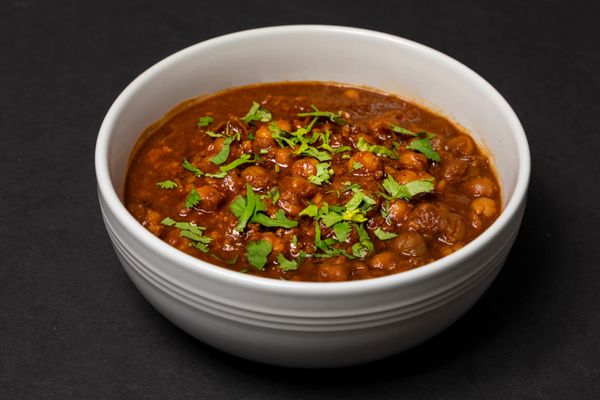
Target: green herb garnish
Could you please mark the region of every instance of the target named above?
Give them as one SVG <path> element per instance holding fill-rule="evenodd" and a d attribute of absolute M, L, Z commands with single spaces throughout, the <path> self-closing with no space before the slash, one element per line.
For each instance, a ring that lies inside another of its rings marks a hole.
<path fill-rule="evenodd" d="M 269 241 L 265 240 L 258 240 L 256 241 L 250 241 L 246 248 L 246 256 L 250 264 L 258 270 L 262 270 L 266 264 L 268 255 L 272 252 L 272 245 Z"/>
<path fill-rule="evenodd" d="M 330 183 L 329 179 L 330 179 L 334 172 L 333 169 L 330 169 L 330 163 L 318 163 L 317 166 L 317 170 L 316 175 L 309 176 L 308 180 L 314 184 L 318 185 L 322 185 L 324 183 Z"/>
<path fill-rule="evenodd" d="M 370 144 L 365 140 L 363 136 L 361 136 L 358 141 L 356 145 L 357 149 L 361 151 L 366 151 L 371 152 L 377 154 L 386 156 L 392 159 L 398 159 L 399 157 L 397 153 L 393 150 L 381 145 Z"/>
<path fill-rule="evenodd" d="M 298 268 L 298 262 L 295 260 L 289 260 L 285 258 L 282 254 L 278 254 L 277 259 L 277 261 L 280 267 L 283 271 L 290 271 L 297 270 Z"/>
<path fill-rule="evenodd" d="M 225 139 L 220 150 L 217 155 L 216 155 L 210 159 L 210 161 L 217 165 L 219 165 L 226 161 L 229 155 L 230 150 L 230 146 L 234 139 L 234 138 L 235 137 L 231 136 Z"/>
<path fill-rule="evenodd" d="M 254 222 L 267 227 L 282 227 L 288 229 L 298 226 L 298 222 L 287 218 L 284 211 L 280 209 L 276 211 L 273 218 L 261 213 L 267 209 L 262 199 L 254 193 L 251 186 L 247 183 L 247 197 L 237 196 L 229 206 L 232 213 L 240 220 L 236 226 L 236 230 L 243 231 L 248 222 Z"/>
<path fill-rule="evenodd" d="M 270 111 L 264 108 L 261 108 L 259 103 L 254 100 L 250 109 L 246 115 L 240 119 L 250 124 L 254 121 L 267 122 L 271 121 L 272 115 Z"/>
<path fill-rule="evenodd" d="M 422 179 L 410 181 L 405 184 L 400 184 L 389 174 L 383 182 L 383 187 L 392 198 L 410 200 L 414 196 L 418 194 L 430 192 L 434 190 L 433 178 L 427 179 Z"/>
<path fill-rule="evenodd" d="M 311 112 L 301 113 L 296 114 L 301 117 L 311 116 L 316 117 L 326 117 L 331 121 L 338 124 L 343 126 L 347 123 L 345 119 L 341 117 L 343 111 L 338 111 L 338 114 L 331 112 L 325 111 L 321 111 L 315 106 L 311 104 L 311 108 L 315 111 Z"/>
<path fill-rule="evenodd" d="M 171 180 L 164 180 L 166 181 L 158 182 L 156 184 L 157 186 L 162 189 L 173 189 L 177 187 L 178 187 L 177 183 Z"/>
<path fill-rule="evenodd" d="M 165 226 L 174 227 L 180 230 L 180 236 L 188 239 L 192 241 L 192 245 L 204 253 L 208 252 L 208 245 L 212 240 L 212 238 L 203 235 L 203 231 L 207 229 L 205 227 L 197 226 L 191 223 L 187 222 L 177 222 L 171 218 L 167 217 L 160 222 Z"/>
<path fill-rule="evenodd" d="M 182 163 L 183 168 L 191 172 L 196 176 L 201 176 L 205 174 L 198 168 L 192 164 L 186 159 L 184 158 L 183 162 Z"/>
<path fill-rule="evenodd" d="M 191 208 L 195 206 L 201 201 L 201 197 L 199 193 L 198 193 L 194 187 L 187 196 L 185 202 L 185 207 L 187 208 Z"/>
<path fill-rule="evenodd" d="M 378 239 L 383 240 L 388 240 L 398 236 L 398 235 L 392 232 L 387 232 L 380 228 L 377 228 L 374 232 L 375 235 Z"/>
<path fill-rule="evenodd" d="M 426 138 L 414 139 L 405 149 L 413 150 L 417 151 L 423 154 L 429 159 L 436 162 L 440 162 L 441 160 L 439 153 L 433 150 L 431 142 L 429 138 L 425 137 Z"/>
<path fill-rule="evenodd" d="M 391 130 L 394 132 L 406 135 L 415 137 L 419 135 L 418 133 L 415 133 L 407 129 L 397 125 L 393 124 L 391 124 Z"/>
<path fill-rule="evenodd" d="M 211 116 L 204 116 L 198 118 L 197 125 L 199 127 L 205 127 L 211 124 L 214 120 Z"/>

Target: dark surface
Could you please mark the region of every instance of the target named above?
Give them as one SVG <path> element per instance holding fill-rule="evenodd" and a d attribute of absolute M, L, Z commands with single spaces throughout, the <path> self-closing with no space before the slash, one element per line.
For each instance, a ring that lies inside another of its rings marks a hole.
<path fill-rule="evenodd" d="M 545 399 L 600 399 L 600 223 L 599 208 L 600 100 L 600 31 L 598 2 L 509 2 L 481 4 L 370 1 L 358 6 L 332 1 L 304 2 L 276 6 L 266 1 L 250 3 L 188 1 L 177 6 L 172 2 L 40 2 L 4 1 L 0 6 L 0 101 L 1 117 L 0 198 L 0 399 L 179 398 L 304 398 Z M 504 95 L 522 120 L 531 145 L 533 168 L 528 206 L 520 235 L 502 273 L 478 304 L 455 325 L 427 343 L 400 356 L 356 368 L 322 371 L 305 371 L 269 367 L 240 360 L 203 345 L 169 323 L 142 298 L 120 267 L 103 227 L 96 198 L 93 154 L 97 130 L 110 104 L 127 83 L 152 64 L 179 49 L 217 35 L 253 27 L 298 23 L 326 23 L 370 28 L 413 39 L 449 54 L 481 74 Z"/>

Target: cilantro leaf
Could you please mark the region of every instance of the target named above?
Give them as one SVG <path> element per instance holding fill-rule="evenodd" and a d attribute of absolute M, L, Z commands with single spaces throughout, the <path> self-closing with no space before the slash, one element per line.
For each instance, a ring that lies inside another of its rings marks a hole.
<path fill-rule="evenodd" d="M 393 124 L 391 124 L 391 130 L 394 132 L 410 136 L 414 136 L 415 137 L 419 135 L 419 134 L 413 132 L 407 129 L 397 125 Z"/>
<path fill-rule="evenodd" d="M 432 145 L 430 139 L 426 137 L 427 138 L 414 139 L 405 149 L 413 150 L 417 151 L 423 154 L 429 159 L 436 162 L 440 162 L 441 160 L 439 153 L 432 149 Z"/>
<path fill-rule="evenodd" d="M 298 262 L 295 260 L 287 260 L 283 254 L 278 254 L 277 259 L 277 261 L 280 267 L 283 271 L 290 271 L 297 270 L 298 268 Z"/>
<path fill-rule="evenodd" d="M 261 108 L 259 102 L 253 101 L 252 105 L 246 116 L 239 118 L 247 123 L 251 123 L 254 121 L 267 122 L 271 121 L 272 117 L 271 112 L 267 109 Z"/>
<path fill-rule="evenodd" d="M 410 181 L 405 184 L 400 184 L 390 175 L 388 175 L 382 185 L 392 198 L 411 200 L 410 199 L 417 194 L 430 192 L 434 190 L 433 178 L 429 179 L 422 179 Z"/>
<path fill-rule="evenodd" d="M 215 138 L 221 137 L 225 136 L 223 134 L 212 132 L 214 131 L 206 131 L 204 132 L 207 136 Z"/>
<path fill-rule="evenodd" d="M 205 174 L 198 168 L 192 164 L 185 158 L 184 159 L 182 163 L 183 168 L 187 170 L 197 176 L 201 176 Z"/>
<path fill-rule="evenodd" d="M 239 221 L 235 229 L 240 232 L 243 231 L 255 211 L 256 205 L 256 197 L 254 193 L 251 185 L 246 184 L 247 194 L 243 210 L 238 217 Z M 240 202 L 239 201 L 236 205 L 237 208 L 239 206 Z M 230 204 L 230 209 L 235 213 Z"/>
<path fill-rule="evenodd" d="M 279 199 L 280 198 L 280 194 L 278 188 L 274 186 L 271 189 L 268 193 L 263 196 L 263 198 L 270 199 L 272 204 L 275 205 Z"/>
<path fill-rule="evenodd" d="M 178 222 L 168 217 L 162 220 L 161 223 L 166 226 L 174 227 L 180 230 L 180 236 L 188 239 L 192 241 L 192 246 L 205 253 L 208 252 L 208 244 L 211 244 L 212 238 L 207 236 L 203 236 L 203 231 L 207 228 L 198 226 L 188 222 Z"/>
<path fill-rule="evenodd" d="M 397 153 L 393 150 L 381 145 L 370 144 L 365 140 L 363 136 L 361 136 L 356 144 L 357 149 L 361 151 L 366 151 L 381 155 L 383 155 L 393 159 L 398 159 L 399 157 Z"/>
<path fill-rule="evenodd" d="M 374 250 L 374 246 L 367 232 L 362 224 L 356 225 L 357 231 L 359 238 L 359 242 L 355 243 L 352 247 L 352 251 L 354 256 L 361 259 L 365 258 L 368 254 Z"/>
<path fill-rule="evenodd" d="M 178 187 L 177 183 L 171 180 L 164 180 L 166 181 L 158 182 L 156 184 L 157 186 L 162 189 L 172 189 Z"/>
<path fill-rule="evenodd" d="M 298 215 L 301 216 L 305 215 L 309 217 L 313 217 L 313 218 L 317 216 L 319 212 L 319 208 L 317 205 L 313 204 L 309 204 L 305 209 L 301 211 Z"/>
<path fill-rule="evenodd" d="M 198 118 L 197 125 L 199 127 L 205 127 L 211 124 L 214 120 L 211 116 L 204 116 Z"/>
<path fill-rule="evenodd" d="M 245 198 L 241 196 L 237 196 L 232 202 L 229 206 L 230 209 L 234 215 L 238 218 L 240 218 L 242 214 L 243 214 L 246 207 L 246 200 Z"/>
<path fill-rule="evenodd" d="M 176 224 L 176 223 L 177 222 L 169 217 L 165 217 L 161 222 L 161 224 L 168 226 L 172 226 Z"/>
<path fill-rule="evenodd" d="M 298 113 L 297 116 L 304 117 L 308 116 L 319 117 L 324 117 L 329 118 L 329 120 L 333 122 L 343 126 L 347 123 L 345 119 L 341 117 L 343 111 L 340 111 L 336 114 L 332 112 L 324 111 L 319 111 L 317 107 L 311 104 L 311 108 L 315 111 L 312 112 Z"/>
<path fill-rule="evenodd" d="M 245 163 L 248 163 L 256 161 L 255 160 L 251 158 L 250 154 L 242 154 L 239 158 L 235 160 L 230 163 L 223 166 L 220 166 L 220 170 L 223 172 L 229 171 Z"/>
<path fill-rule="evenodd" d="M 398 236 L 399 235 L 392 232 L 389 232 L 385 231 L 381 228 L 377 228 L 374 232 L 375 235 L 378 239 L 383 240 L 388 240 Z"/>
<path fill-rule="evenodd" d="M 330 167 L 330 163 L 318 163 L 317 166 L 317 170 L 316 175 L 309 176 L 308 180 L 314 184 L 318 185 L 322 185 L 324 183 L 330 183 L 329 179 L 330 179 L 334 172 Z"/>
<path fill-rule="evenodd" d="M 252 222 L 258 223 L 266 227 L 280 227 L 288 229 L 298 226 L 298 222 L 287 218 L 284 211 L 282 209 L 278 209 L 273 218 L 269 218 L 267 215 L 260 213 L 255 213 L 251 219 Z"/>
<path fill-rule="evenodd" d="M 333 226 L 333 230 L 335 235 L 338 242 L 342 243 L 346 241 L 350 232 L 350 224 L 347 222 L 341 222 L 334 225 Z"/>
<path fill-rule="evenodd" d="M 185 207 L 187 208 L 191 208 L 195 206 L 201 201 L 201 197 L 197 191 L 196 192 L 196 188 L 193 188 L 187 196 L 185 202 Z"/>
<path fill-rule="evenodd" d="M 268 255 L 272 252 L 272 244 L 266 240 L 258 240 L 256 241 L 250 241 L 246 248 L 246 256 L 250 264 L 258 270 L 262 270 L 266 264 Z"/>
<path fill-rule="evenodd" d="M 331 155 L 325 152 L 321 151 L 320 151 L 316 148 L 312 146 L 307 146 L 303 150 L 301 145 L 299 154 L 310 156 L 315 158 L 322 162 L 324 161 L 328 161 L 332 159 Z"/>
<path fill-rule="evenodd" d="M 218 154 L 211 158 L 210 161 L 217 165 L 219 165 L 226 161 L 229 155 L 230 150 L 230 146 L 234 139 L 234 138 L 235 137 L 231 136 L 225 139 L 220 150 Z"/>

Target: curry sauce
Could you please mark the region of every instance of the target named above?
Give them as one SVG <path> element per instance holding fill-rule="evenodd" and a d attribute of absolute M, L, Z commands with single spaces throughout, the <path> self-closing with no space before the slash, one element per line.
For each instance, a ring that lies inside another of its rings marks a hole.
<path fill-rule="evenodd" d="M 393 95 L 346 85 L 317 82 L 296 82 L 253 85 L 232 89 L 191 101 L 170 114 L 141 139 L 132 155 L 125 186 L 125 205 L 134 217 L 152 233 L 176 248 L 202 260 L 243 273 L 278 279 L 306 281 L 343 281 L 378 277 L 415 268 L 450 254 L 474 239 L 496 219 L 501 210 L 500 188 L 489 161 L 469 135 L 442 117 Z"/>

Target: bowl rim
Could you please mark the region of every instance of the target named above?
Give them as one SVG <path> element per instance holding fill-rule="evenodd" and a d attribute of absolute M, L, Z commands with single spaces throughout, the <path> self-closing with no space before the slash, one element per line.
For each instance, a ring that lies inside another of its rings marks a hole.
<path fill-rule="evenodd" d="M 134 79 L 119 95 L 109 109 L 100 127 L 95 150 L 95 165 L 98 194 L 119 224 L 146 247 L 152 249 L 170 262 L 195 274 L 205 275 L 211 279 L 238 285 L 247 289 L 282 293 L 328 297 L 385 290 L 401 285 L 414 284 L 445 272 L 481 250 L 511 221 L 525 200 L 530 177 L 531 162 L 528 142 L 523 128 L 513 109 L 495 88 L 477 73 L 453 58 L 427 46 L 395 35 L 359 28 L 331 25 L 281 25 L 240 31 L 212 38 L 187 47 L 157 62 Z M 121 109 L 138 90 L 155 76 L 192 53 L 227 45 L 240 39 L 283 34 L 304 33 L 308 31 L 319 33 L 366 37 L 391 42 L 427 54 L 462 76 L 473 84 L 483 89 L 506 119 L 516 142 L 519 166 L 514 191 L 496 221 L 476 238 L 457 251 L 433 262 L 414 269 L 390 275 L 363 280 L 336 282 L 285 281 L 240 273 L 196 258 L 169 245 L 145 229 L 128 211 L 120 200 L 111 180 L 108 165 L 108 150 L 114 126 Z"/>

